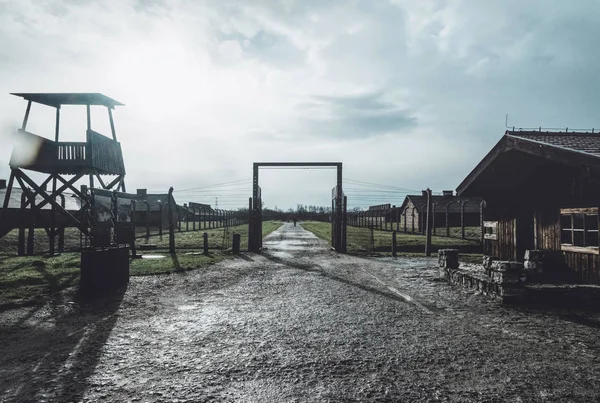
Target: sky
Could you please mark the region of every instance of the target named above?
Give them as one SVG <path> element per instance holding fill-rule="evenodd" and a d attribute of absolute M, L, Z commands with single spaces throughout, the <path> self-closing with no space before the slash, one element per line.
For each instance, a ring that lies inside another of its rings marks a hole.
<path fill-rule="evenodd" d="M 597 76 L 600 66 L 600 2 L 589 0 L 489 0 L 484 2 L 467 0 L 272 0 L 124 0 L 118 1 L 0 0 L 0 178 L 9 178 L 8 162 L 16 129 L 20 126 L 27 103 L 9 92 L 99 92 L 125 103 L 114 112 L 117 135 L 125 155 L 127 190 L 164 191 L 173 185 L 178 203 L 193 201 L 233 208 L 245 206 L 250 195 L 252 162 L 279 161 L 328 161 L 344 163 L 344 190 L 351 208 L 388 203 L 400 205 L 405 194 L 428 188 L 438 191 L 455 188 L 504 134 L 506 113 L 509 126 L 581 129 L 600 128 L 600 81 Z M 260 170 L 260 180 L 265 206 L 284 209 L 298 205 L 328 205 L 336 178 L 335 170 Z M 61 140 L 85 141 L 85 107 L 62 107 Z M 33 105 L 27 130 L 52 139 L 54 128 L 54 109 L 45 106 Z M 106 109 L 93 107 L 93 130 L 110 135 Z"/>

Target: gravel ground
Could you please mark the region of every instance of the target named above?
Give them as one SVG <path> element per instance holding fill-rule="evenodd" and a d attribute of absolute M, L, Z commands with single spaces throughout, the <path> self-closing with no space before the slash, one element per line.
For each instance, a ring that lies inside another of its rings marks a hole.
<path fill-rule="evenodd" d="M 520 401 L 599 401 L 600 391 L 600 316 L 581 312 L 528 310 L 505 307 L 496 302 L 436 280 L 435 260 L 422 258 L 370 259 L 336 254 L 312 234 L 289 223 L 266 238 L 262 255 L 247 254 L 204 270 L 171 275 L 132 278 L 127 292 L 109 301 L 79 304 L 67 293 L 45 306 L 0 312 L 0 402 L 56 401 L 61 402 L 131 401 L 136 402 L 269 402 Z"/>

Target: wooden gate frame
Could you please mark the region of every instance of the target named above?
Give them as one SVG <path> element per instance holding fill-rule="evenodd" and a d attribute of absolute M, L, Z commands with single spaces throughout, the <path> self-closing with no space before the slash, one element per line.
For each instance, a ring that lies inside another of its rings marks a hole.
<path fill-rule="evenodd" d="M 346 245 L 345 232 L 343 228 L 344 218 L 344 208 L 342 184 L 342 162 L 255 162 L 253 165 L 253 191 L 252 196 L 249 200 L 249 235 L 248 248 L 250 252 L 259 252 L 262 247 L 262 197 L 260 188 L 258 184 L 259 180 L 259 167 L 333 167 L 337 168 L 337 182 L 334 201 L 335 213 L 335 217 L 332 216 L 333 229 L 332 234 L 332 246 L 337 252 L 345 253 Z M 334 236 L 334 234 L 342 234 L 342 236 Z"/>

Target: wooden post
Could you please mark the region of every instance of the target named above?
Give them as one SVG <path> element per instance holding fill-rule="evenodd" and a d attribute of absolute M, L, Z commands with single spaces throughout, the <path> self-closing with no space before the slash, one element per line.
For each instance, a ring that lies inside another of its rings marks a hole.
<path fill-rule="evenodd" d="M 28 240 L 27 243 L 27 255 L 31 257 L 34 253 L 35 233 L 35 212 L 34 214 L 35 206 L 35 199 L 33 194 L 29 193 L 28 197 L 30 198 L 29 207 L 30 205 L 31 214 L 29 218 Z M 27 191 L 24 189 L 23 187 L 23 191 Z"/>
<path fill-rule="evenodd" d="M 133 258 L 137 257 L 136 245 L 135 241 L 136 237 L 135 238 L 136 230 L 136 202 L 135 200 L 131 200 L 132 215 L 131 218 L 132 225 L 131 232 L 131 253 Z"/>
<path fill-rule="evenodd" d="M 87 106 L 86 104 L 87 120 L 87 130 L 91 130 L 91 111 L 89 103 Z"/>
<path fill-rule="evenodd" d="M 170 187 L 168 194 L 168 209 L 169 231 L 169 252 L 174 255 L 175 251 L 175 227 L 173 219 L 173 205 L 174 200 L 172 195 L 173 193 L 173 187 Z"/>
<path fill-rule="evenodd" d="M 249 196 L 248 207 L 248 237 L 249 235 L 248 242 L 248 251 L 252 252 L 253 250 L 254 252 L 254 238 L 253 233 L 254 229 L 253 220 L 253 211 L 252 213 L 253 205 L 252 207 L 253 198 Z"/>
<path fill-rule="evenodd" d="M 55 254 L 55 238 L 57 230 L 56 227 L 56 209 L 54 204 L 52 204 L 51 209 L 51 222 L 49 236 L 49 255 L 52 256 Z M 60 106 L 56 107 L 55 130 L 55 142 L 59 142 L 60 122 Z M 52 185 L 52 194 L 55 194 L 57 189 L 57 178 L 53 174 Z"/>
<path fill-rule="evenodd" d="M 336 212 L 335 211 L 335 199 L 332 199 L 332 211 L 331 218 L 332 232 L 331 230 L 332 238 L 332 247 L 335 248 L 336 246 L 336 233 L 335 216 Z"/>
<path fill-rule="evenodd" d="M 65 227 L 63 223 L 58 230 L 58 252 L 63 254 L 64 250 L 65 231 Z M 64 210 L 66 206 L 66 201 L 64 195 L 60 193 L 59 197 L 61 198 L 61 206 L 62 206 Z"/>
<path fill-rule="evenodd" d="M 467 202 L 467 201 L 462 200 L 461 203 L 461 238 L 464 239 L 465 239 L 465 233 L 464 216 L 464 207 Z"/>
<path fill-rule="evenodd" d="M 26 219 L 25 221 L 27 198 L 24 190 L 23 189 L 21 196 L 20 215 L 18 237 L 18 256 L 25 256 L 25 227 Z"/>
<path fill-rule="evenodd" d="M 397 256 L 397 232 L 395 229 L 392 233 L 392 256 L 395 257 Z"/>
<path fill-rule="evenodd" d="M 431 191 L 429 188 L 426 190 L 427 194 L 427 198 L 426 219 L 426 235 L 425 256 L 431 256 L 431 251 L 432 247 L 431 243 L 432 217 L 431 218 L 432 212 L 432 200 Z"/>
<path fill-rule="evenodd" d="M 203 251 L 204 255 L 208 255 L 209 253 L 208 235 L 207 231 L 206 233 L 205 231 L 203 234 Z"/>

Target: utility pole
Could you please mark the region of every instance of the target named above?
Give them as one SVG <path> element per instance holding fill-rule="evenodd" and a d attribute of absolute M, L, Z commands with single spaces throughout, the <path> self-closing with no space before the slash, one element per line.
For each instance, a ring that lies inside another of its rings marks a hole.
<path fill-rule="evenodd" d="M 215 197 L 215 209 L 218 209 L 218 197 Z"/>

